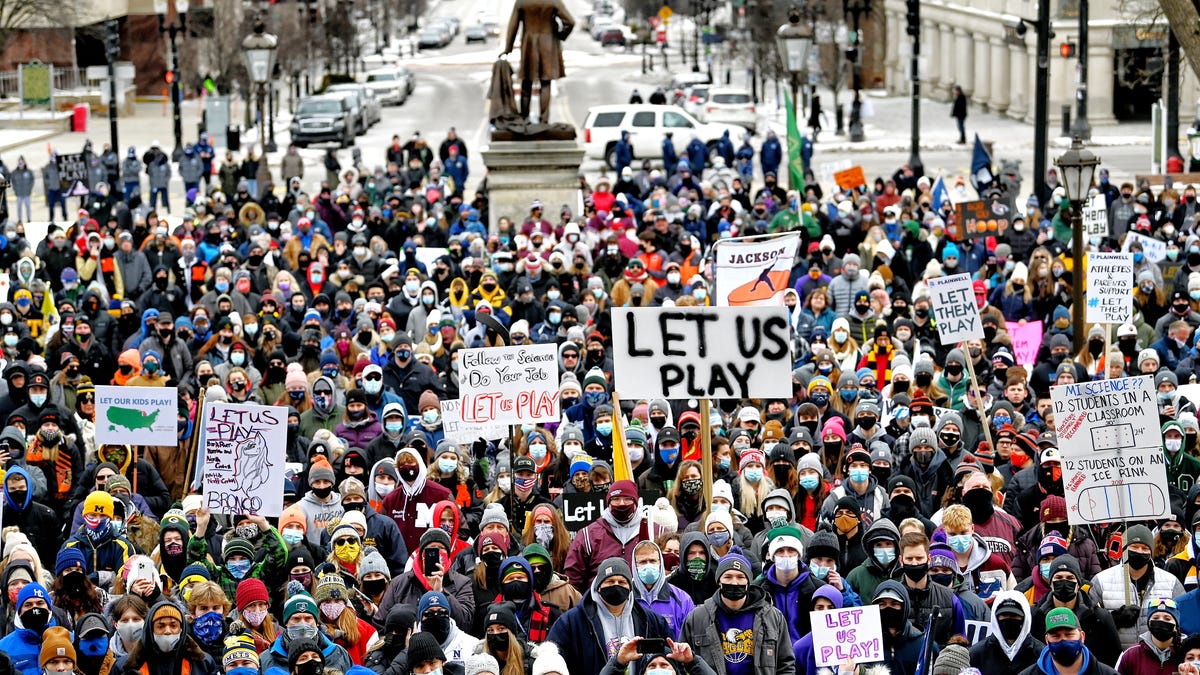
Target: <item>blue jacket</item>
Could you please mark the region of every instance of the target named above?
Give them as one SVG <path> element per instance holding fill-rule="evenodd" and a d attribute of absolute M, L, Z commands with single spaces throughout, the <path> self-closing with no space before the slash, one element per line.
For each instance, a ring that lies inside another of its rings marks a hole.
<path fill-rule="evenodd" d="M 769 135 L 764 141 L 760 150 L 760 163 L 764 174 L 768 172 L 777 172 L 782 159 L 782 148 L 777 136 L 773 135 Z"/>
<path fill-rule="evenodd" d="M 628 131 L 622 131 L 620 139 L 615 145 L 614 150 L 616 163 L 615 170 L 619 176 L 622 169 L 630 165 L 633 159 L 633 150 L 629 140 L 630 136 Z"/>
<path fill-rule="evenodd" d="M 587 405 L 586 401 L 580 401 L 580 402 L 568 408 L 565 413 L 568 421 L 580 426 L 584 434 L 585 444 L 589 443 L 595 438 L 596 434 L 593 417 L 595 408 Z"/>
<path fill-rule="evenodd" d="M 679 160 L 672 138 L 664 138 L 662 142 L 662 154 L 665 170 L 672 173 Z"/>
<path fill-rule="evenodd" d="M 42 669 L 39 662 L 42 638 L 42 634 L 26 628 L 18 628 L 0 640 L 0 651 L 6 653 L 12 663 L 14 672 L 23 675 L 41 675 Z M 48 627 L 57 625 L 52 612 Z M 49 605 L 50 599 L 46 598 Z"/>
<path fill-rule="evenodd" d="M 716 146 L 718 153 L 725 161 L 727 167 L 732 167 L 735 154 L 734 148 L 728 130 L 726 130 L 718 140 Z M 690 153 L 690 145 L 689 147 L 689 155 Z"/>
<path fill-rule="evenodd" d="M 283 645 L 285 634 L 281 632 L 269 649 L 260 655 L 260 671 L 265 675 L 289 675 L 287 648 Z M 346 673 L 354 665 L 347 651 L 342 647 L 331 641 L 322 630 L 318 635 L 316 639 L 321 648 L 325 667 Z"/>
<path fill-rule="evenodd" d="M 687 153 L 687 160 L 691 168 L 693 175 L 700 177 L 707 164 L 708 154 L 708 148 L 700 139 L 694 138 L 688 145 L 686 149 Z"/>
<path fill-rule="evenodd" d="M 797 674 L 803 668 L 806 675 L 817 675 L 818 671 L 812 644 L 813 637 L 811 631 L 793 643 L 793 650 L 795 657 Z M 833 587 L 828 585 L 815 592 L 813 598 L 823 597 L 832 602 L 835 608 L 840 609 L 846 606 L 843 602 L 842 594 L 838 593 Z"/>
<path fill-rule="evenodd" d="M 827 584 L 813 576 L 807 567 L 801 567 L 799 575 L 784 587 L 776 578 L 774 564 L 771 564 L 756 583 L 768 593 L 774 606 L 784 615 L 790 633 L 789 642 L 794 642 L 804 635 L 810 632 L 811 626 L 809 610 L 813 596 L 819 589 Z"/>
<path fill-rule="evenodd" d="M 589 591 L 579 604 L 566 612 L 551 627 L 548 640 L 555 643 L 567 663 L 572 664 L 572 671 L 583 673 L 600 673 L 609 659 L 603 640 L 603 630 L 598 611 L 608 611 L 600 607 Z M 670 630 L 662 616 L 646 610 L 640 603 L 635 603 L 632 612 L 635 635 L 642 637 L 665 638 L 670 637 Z M 639 675 L 642 671 L 641 661 L 630 664 L 629 675 Z"/>
<path fill-rule="evenodd" d="M 76 547 L 82 552 L 85 560 L 84 570 L 96 582 L 98 572 L 119 572 L 129 558 L 137 553 L 135 546 L 127 539 L 121 536 L 114 535 L 111 531 L 98 541 L 93 541 L 83 525 L 65 542 L 64 547 Z"/>
<path fill-rule="evenodd" d="M 457 192 L 461 193 L 465 190 L 466 182 L 469 176 L 469 168 L 467 160 L 460 155 L 453 157 L 448 157 L 444 163 L 444 171 L 445 175 L 453 180 Z"/>

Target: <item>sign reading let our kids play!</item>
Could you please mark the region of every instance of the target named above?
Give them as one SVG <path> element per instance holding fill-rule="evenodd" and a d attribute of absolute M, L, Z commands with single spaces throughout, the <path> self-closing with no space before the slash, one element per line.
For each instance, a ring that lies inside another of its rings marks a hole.
<path fill-rule="evenodd" d="M 159 445 L 174 446 L 178 444 L 177 418 L 177 390 L 173 387 L 123 387 L 98 385 L 96 389 L 95 429 L 97 443 L 103 445 L 113 444 L 128 445 Z"/>

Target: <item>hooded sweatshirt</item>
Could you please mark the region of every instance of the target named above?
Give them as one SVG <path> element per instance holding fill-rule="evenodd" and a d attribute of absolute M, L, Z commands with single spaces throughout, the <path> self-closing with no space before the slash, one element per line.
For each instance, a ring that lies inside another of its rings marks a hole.
<path fill-rule="evenodd" d="M 816 665 L 815 653 L 813 647 L 813 634 L 809 632 L 797 640 L 793 644 L 797 673 L 803 672 L 807 675 L 817 675 L 819 671 Z M 831 601 L 836 609 L 844 608 L 842 594 L 830 585 L 825 585 L 815 591 L 811 602 L 814 603 L 819 597 Z"/>
<path fill-rule="evenodd" d="M 697 531 L 683 533 L 680 543 L 680 564 L 668 579 L 669 583 L 682 590 L 691 598 L 694 604 L 698 605 L 714 595 L 718 589 L 715 576 L 716 563 L 709 551 L 706 535 Z M 687 551 L 694 544 L 700 544 L 706 553 L 704 570 L 698 579 L 691 575 L 687 568 Z"/>
<path fill-rule="evenodd" d="M 993 607 L 999 609 L 1005 603 L 1016 603 L 1023 611 L 1023 624 L 1019 636 L 1011 644 L 1001 635 L 999 622 L 994 612 L 991 617 L 988 637 L 971 647 L 971 664 L 982 669 L 985 663 L 992 665 L 997 664 L 996 657 L 1001 654 L 1008 664 L 1003 670 L 1013 672 L 1018 672 L 1033 664 L 1044 645 L 1031 636 L 1033 621 L 1032 611 L 1024 594 L 1014 591 L 998 591 L 994 597 Z"/>
<path fill-rule="evenodd" d="M 898 579 L 900 574 L 899 555 L 900 551 L 899 544 L 900 535 L 897 526 L 889 519 L 883 518 L 873 522 L 863 537 L 863 546 L 867 553 L 866 559 L 847 574 L 847 580 L 864 599 L 873 597 L 878 586 L 884 581 L 890 579 Z M 891 541 L 897 557 L 888 565 L 882 565 L 873 554 L 874 544 L 880 541 Z"/>
<path fill-rule="evenodd" d="M 418 468 L 418 476 L 410 483 L 401 478 L 395 490 L 383 500 L 381 513 L 392 518 L 396 523 L 405 541 L 407 551 L 418 551 L 421 534 L 431 526 L 436 526 L 433 519 L 433 508 L 438 502 L 450 499 L 450 494 L 448 490 L 435 482 L 427 481 L 427 470 L 421 455 L 410 447 L 400 450 L 399 457 L 407 455 L 415 460 Z"/>
<path fill-rule="evenodd" d="M 341 495 L 335 491 L 331 493 L 328 501 L 322 502 L 309 491 L 301 499 L 298 504 L 305 518 L 305 536 L 311 546 L 316 547 L 321 547 L 321 533 L 325 531 L 327 525 L 340 519 L 344 512 L 341 502 Z"/>
<path fill-rule="evenodd" d="M 666 620 L 672 639 L 678 640 L 679 632 L 686 617 L 694 607 L 693 601 L 685 592 L 669 583 L 663 567 L 661 550 L 654 541 L 647 540 L 636 545 L 633 554 L 635 578 L 633 584 L 637 601 L 647 610 L 657 612 Z M 649 587 L 641 580 L 636 561 L 640 549 L 652 549 L 657 556 L 659 573 L 655 582 Z"/>

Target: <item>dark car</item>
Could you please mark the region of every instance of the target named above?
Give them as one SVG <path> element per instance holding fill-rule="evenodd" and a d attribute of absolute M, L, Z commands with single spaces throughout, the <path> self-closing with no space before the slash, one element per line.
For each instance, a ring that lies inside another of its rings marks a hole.
<path fill-rule="evenodd" d="M 481 24 L 476 24 L 467 28 L 465 32 L 465 40 L 468 44 L 475 42 L 487 42 L 489 38 L 489 34 L 487 28 Z"/>
<path fill-rule="evenodd" d="M 614 27 L 604 30 L 600 38 L 600 42 L 602 46 L 606 46 L 615 45 L 623 47 L 627 45 L 627 40 L 623 31 L 619 28 Z"/>
<path fill-rule="evenodd" d="M 327 142 L 336 142 L 341 147 L 347 147 L 353 144 L 356 133 L 356 126 L 351 102 L 345 96 L 339 95 L 308 97 L 300 101 L 290 127 L 292 141 L 297 147 L 304 148 L 310 143 Z"/>

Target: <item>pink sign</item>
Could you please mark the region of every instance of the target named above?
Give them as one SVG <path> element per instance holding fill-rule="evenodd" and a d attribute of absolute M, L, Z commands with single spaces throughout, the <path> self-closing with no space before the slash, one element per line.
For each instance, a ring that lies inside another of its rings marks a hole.
<path fill-rule="evenodd" d="M 1042 343 L 1043 335 L 1043 321 L 1029 321 L 1023 325 L 1008 321 L 1007 328 L 1012 340 L 1015 361 L 1020 365 L 1031 367 L 1036 363 L 1037 355 Z"/>

